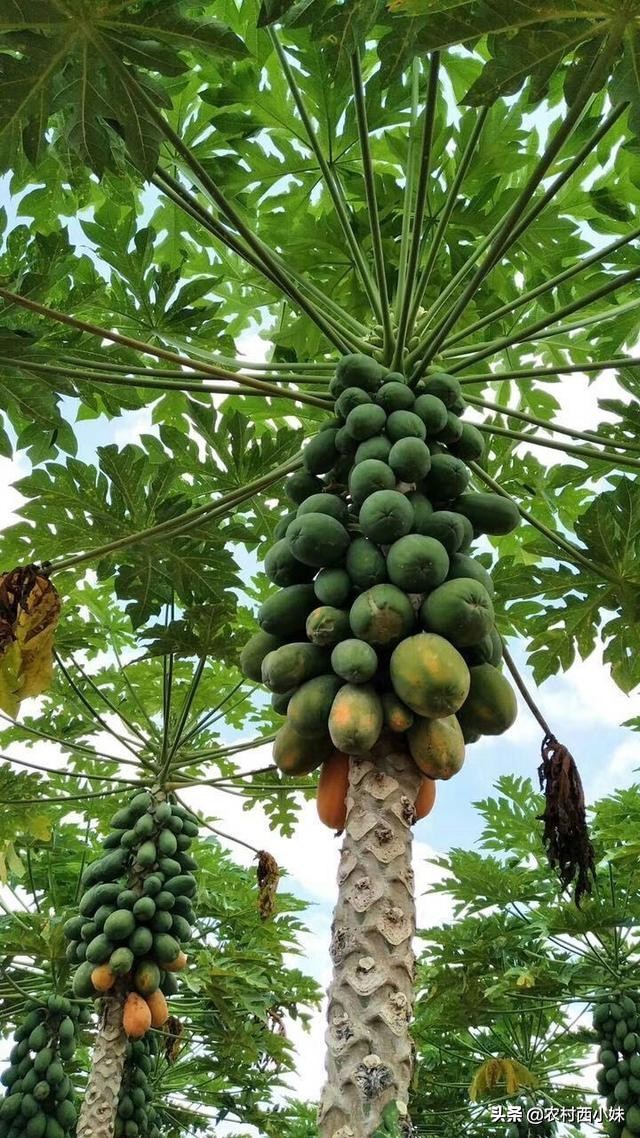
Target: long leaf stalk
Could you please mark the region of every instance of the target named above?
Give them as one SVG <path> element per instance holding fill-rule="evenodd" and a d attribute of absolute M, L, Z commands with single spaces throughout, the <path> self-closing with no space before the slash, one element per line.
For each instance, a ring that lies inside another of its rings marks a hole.
<path fill-rule="evenodd" d="M 194 726 L 190 729 L 188 733 L 182 735 L 181 746 L 184 747 L 191 739 L 199 734 L 214 721 L 217 714 L 243 686 L 245 681 L 243 679 L 237 683 L 234 687 L 219 700 L 215 707 L 206 712 Z M 255 689 L 254 686 L 242 699 L 249 697 Z"/>
<path fill-rule="evenodd" d="M 172 760 L 181 743 L 183 731 L 185 727 L 204 672 L 207 660 L 206 654 L 200 656 L 182 706 L 172 741 L 167 753 L 167 757 L 161 776 L 163 781 L 168 775 Z"/>
<path fill-rule="evenodd" d="M 485 385 L 492 382 L 498 382 L 511 381 L 518 382 L 523 379 L 535 379 L 553 376 L 558 377 L 565 374 L 598 372 L 606 370 L 620 370 L 624 368 L 640 367 L 640 357 L 617 357 L 597 362 L 573 363 L 564 363 L 557 365 L 541 366 L 534 366 L 530 368 L 510 369 L 499 372 L 476 373 L 466 376 L 457 375 L 461 385 L 481 384 Z"/>
<path fill-rule="evenodd" d="M 78 663 L 74 656 L 70 652 L 70 659 L 76 669 L 81 675 L 84 681 L 89 685 L 96 695 L 114 715 L 120 719 L 131 735 L 135 736 L 144 746 L 148 746 L 150 741 L 145 736 L 142 731 L 125 716 L 120 708 L 117 707 L 95 681 L 82 665 Z"/>
<path fill-rule="evenodd" d="M 0 287 L 0 296 L 9 303 L 13 303 L 56 322 L 63 324 L 132 349 L 153 357 L 162 359 L 189 368 L 194 365 L 190 358 L 161 347 L 152 345 L 84 321 L 43 305 L 24 296 Z M 277 386 L 243 375 L 242 380 L 244 386 L 263 394 L 267 392 L 279 398 L 283 393 Z M 237 383 L 236 373 L 229 372 L 214 365 L 198 362 L 197 370 L 217 378 Z"/>
<path fill-rule="evenodd" d="M 141 373 L 129 379 L 119 374 L 84 371 L 6 358 L 3 362 L 12 367 L 37 374 L 62 376 L 77 384 L 100 383 L 124 388 L 163 391 L 179 391 L 185 393 L 215 394 L 228 396 L 259 397 L 274 399 L 284 399 L 296 403 L 328 409 L 332 408 L 332 403 L 313 394 L 295 389 L 279 388 L 265 384 L 264 389 L 254 386 L 243 386 L 241 381 L 234 385 L 228 383 L 194 382 L 191 374 L 184 373 L 184 379 L 157 379 L 143 377 Z M 309 379 L 308 382 L 316 383 L 318 379 Z"/>
<path fill-rule="evenodd" d="M 626 441 L 619 441 L 594 432 L 585 432 L 570 428 L 552 421 L 548 421 L 519 410 L 515 410 L 506 406 L 468 395 L 465 395 L 465 401 L 470 405 L 500 414 L 508 419 L 514 419 L 540 427 L 552 433 L 562 434 L 575 439 L 598 444 L 617 449 L 640 453 L 640 446 Z"/>
<path fill-rule="evenodd" d="M 114 635 L 109 632 L 109 637 L 111 649 L 115 657 L 119 672 L 129 692 L 131 698 L 137 707 L 148 726 L 150 734 L 150 741 L 158 736 L 158 725 L 154 723 L 143 704 L 136 691 L 127 674 L 126 667 L 123 663 L 116 644 Z"/>
<path fill-rule="evenodd" d="M 593 95 L 608 72 L 609 67 L 619 48 L 620 35 L 611 36 L 590 71 L 583 81 L 575 98 L 515 201 L 505 216 L 486 256 L 479 265 L 460 297 L 437 328 L 423 350 L 423 357 L 416 370 L 416 378 L 420 377 L 465 309 L 488 274 L 523 229 L 519 224 L 526 213 L 532 197 L 542 180 L 576 127 Z M 542 197 L 545 205 L 552 199 L 552 190 L 557 191 L 567 175 L 566 170 Z M 529 213 L 530 220 L 534 214 L 532 209 Z"/>
<path fill-rule="evenodd" d="M 421 303 L 429 284 L 434 266 L 448 227 L 449 222 L 457 201 L 461 185 L 472 160 L 489 112 L 490 107 L 483 107 L 479 112 L 470 137 L 457 165 L 455 176 L 450 187 L 434 233 L 430 243 L 425 263 L 414 291 L 409 320 L 409 328 L 413 327 Z M 425 325 L 420 329 L 424 332 Z"/>
<path fill-rule="evenodd" d="M 504 316 L 510 316 L 517 310 L 569 280 L 583 273 L 594 264 L 603 264 L 612 253 L 636 241 L 640 236 L 640 227 L 637 227 L 628 234 L 620 238 L 601 249 L 597 249 L 588 257 L 578 260 L 574 265 L 532 289 L 517 296 L 503 305 L 469 325 L 443 342 L 443 348 L 449 348 L 470 335 L 493 323 Z"/>
<path fill-rule="evenodd" d="M 282 262 L 276 259 L 271 249 L 258 238 L 178 133 L 173 129 L 165 116 L 158 108 L 149 95 L 120 60 L 101 40 L 98 50 L 106 54 L 134 98 L 142 104 L 151 118 L 199 183 L 203 190 L 237 231 L 249 248 L 257 255 L 261 262 L 280 282 L 282 287 L 297 305 L 325 335 L 329 341 L 342 351 L 345 347 L 336 336 L 333 327 L 329 324 L 321 310 L 304 296 L 293 280 L 283 269 Z"/>
<path fill-rule="evenodd" d="M 365 191 L 372 245 L 379 302 L 376 312 L 381 320 L 383 328 L 383 356 L 386 363 L 390 361 L 393 350 L 393 338 L 389 298 L 386 275 L 385 257 L 376 192 L 374 167 L 371 149 L 366 104 L 366 95 L 359 52 L 355 51 L 351 56 L 351 74 Z"/>
<path fill-rule="evenodd" d="M 358 273 L 373 310 L 379 320 L 383 320 L 383 308 L 380 291 L 376 286 L 354 230 L 344 192 L 335 171 L 325 157 L 312 121 L 307 109 L 300 89 L 285 51 L 275 28 L 270 27 L 269 34 L 300 118 L 303 124 L 307 139 L 320 168 L 325 185 L 333 203 L 336 214 Z"/>
<path fill-rule="evenodd" d="M 413 293 L 423 240 L 423 226 L 426 209 L 431 168 L 431 154 L 436 112 L 440 58 L 439 52 L 434 52 L 431 56 L 423 124 L 419 174 L 416 191 L 416 199 L 406 267 L 406 275 L 403 289 L 402 306 L 398 315 L 398 327 L 395 350 L 392 365 L 394 370 L 400 369 L 403 361 L 407 336 Z"/>
<path fill-rule="evenodd" d="M 185 533 L 203 521 L 225 516 L 236 506 L 249 499 L 262 490 L 266 489 L 280 481 L 285 475 L 299 469 L 303 463 L 299 457 L 258 479 L 254 480 L 241 489 L 222 496 L 217 501 L 187 511 L 181 516 L 115 540 L 92 550 L 51 563 L 50 573 L 65 571 L 88 563 L 124 548 L 128 548 L 147 541 L 154 541 Z"/>
<path fill-rule="evenodd" d="M 273 283 L 275 287 L 296 305 L 296 294 L 292 293 L 275 271 L 266 271 L 258 259 L 229 228 L 212 215 L 184 185 L 165 170 L 158 168 L 150 180 L 177 205 L 191 216 L 209 232 Z M 287 275 L 294 280 L 298 288 L 307 293 L 311 301 L 316 301 L 322 305 L 322 310 L 341 342 L 333 345 L 344 351 L 345 343 L 358 347 L 359 339 L 367 330 L 309 280 L 287 266 Z M 271 251 L 276 266 L 285 263 L 276 252 Z"/>
<path fill-rule="evenodd" d="M 72 690 L 92 719 L 114 738 L 129 750 L 133 755 L 137 757 L 137 751 L 133 741 L 127 739 L 113 728 L 107 722 L 93 706 L 83 693 L 66 667 L 57 651 L 54 651 L 54 657 L 58 666 Z"/>
<path fill-rule="evenodd" d="M 580 564 L 592 574 L 599 576 L 613 584 L 618 585 L 620 581 L 614 575 L 592 561 L 576 546 L 538 520 L 527 511 L 475 462 L 470 462 L 469 465 L 479 480 L 489 487 L 496 493 L 512 501 L 516 506 L 521 517 L 567 554 L 571 560 Z"/>
<path fill-rule="evenodd" d="M 481 348 L 465 358 L 466 362 L 465 366 L 469 366 L 514 345 L 531 341 L 541 338 L 537 333 L 548 332 L 549 336 L 573 329 L 571 325 L 559 324 L 563 318 L 591 305 L 603 297 L 614 292 L 640 277 L 640 267 L 635 267 L 609 280 L 604 284 L 551 313 L 546 314 L 538 320 L 520 330 L 485 344 Z M 627 304 L 610 310 L 608 319 L 622 312 L 636 310 L 639 302 L 635 299 Z M 442 352 L 442 356 L 448 356 L 450 352 L 457 354 L 463 348 L 452 348 Z M 594 322 L 603 320 L 603 313 L 597 313 L 594 317 Z M 581 328 L 584 322 L 580 321 L 573 327 Z"/>
<path fill-rule="evenodd" d="M 586 462 L 595 460 L 608 462 L 633 469 L 640 469 L 640 460 L 624 456 L 611 451 L 600 451 L 590 448 L 540 437 L 538 434 L 520 432 L 490 424 L 476 423 L 477 430 L 490 435 L 494 434 L 520 442 L 526 442 L 532 445 L 559 451 L 570 455 L 574 455 Z"/>
<path fill-rule="evenodd" d="M 411 219 L 413 213 L 415 194 L 416 161 L 418 146 L 417 129 L 419 109 L 421 64 L 419 58 L 412 60 L 411 77 L 411 106 L 408 133 L 406 173 L 406 180 L 403 195 L 402 221 L 398 267 L 397 285 L 393 308 L 397 311 L 401 310 L 405 291 L 407 263 L 411 230 Z"/>
<path fill-rule="evenodd" d="M 131 786 L 132 780 L 116 776 L 100 774 L 89 774 L 85 772 L 76 772 L 62 768 L 49 768 L 7 755 L 0 755 L 1 760 L 13 766 L 18 766 L 52 776 L 52 775 L 75 779 L 99 782 L 106 782 Z"/>
<path fill-rule="evenodd" d="M 17 723 L 1 712 L 0 719 L 5 720 L 13 730 L 18 729 L 20 732 L 58 744 L 62 749 L 80 752 L 90 759 L 101 759 L 117 765 L 123 764 L 137 766 L 137 762 L 117 756 L 110 755 L 96 750 L 89 746 L 71 742 L 67 740 L 27 725 L 23 723 Z"/>
<path fill-rule="evenodd" d="M 242 378 L 242 370 L 264 372 L 270 373 L 264 377 L 272 382 L 318 383 L 323 381 L 325 375 L 328 380 L 335 370 L 335 362 L 315 363 L 276 363 L 265 361 L 247 361 L 237 358 L 217 356 L 213 359 L 221 367 L 238 369 L 236 378 Z M 74 368 L 86 368 L 123 375 L 138 374 L 151 378 L 175 378 L 181 374 L 175 369 L 149 368 L 135 362 L 128 364 L 119 364 L 92 357 L 84 358 L 78 355 L 61 355 L 58 362 Z M 190 374 L 192 378 L 208 379 L 208 374 L 199 374 L 192 370 Z M 290 372 L 295 373 L 302 371 L 310 375 L 284 374 Z"/>
<path fill-rule="evenodd" d="M 525 213 L 500 252 L 500 257 L 534 221 L 576 172 L 581 170 L 584 162 L 625 110 L 625 105 L 620 104 L 611 112 L 559 175 L 554 180 L 551 185 Z M 449 299 L 463 282 L 475 264 L 491 249 L 503 230 L 504 221 L 500 220 L 483 240 L 475 245 L 468 259 L 445 287 L 426 316 L 420 327 L 421 336 L 432 325 L 438 313 L 446 306 Z M 408 358 L 412 364 L 422 356 L 429 339 L 424 339 Z M 441 321 L 432 333 L 433 337 L 441 325 Z"/>

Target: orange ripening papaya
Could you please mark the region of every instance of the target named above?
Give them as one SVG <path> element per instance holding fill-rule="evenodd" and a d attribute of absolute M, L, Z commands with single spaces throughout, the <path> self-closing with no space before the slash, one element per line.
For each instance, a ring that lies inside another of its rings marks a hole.
<path fill-rule="evenodd" d="M 126 1034 L 129 1038 L 136 1039 L 142 1038 L 152 1025 L 152 1014 L 149 1006 L 144 998 L 135 992 L 130 992 L 125 1001 L 123 1015 L 123 1027 Z"/>
<path fill-rule="evenodd" d="M 185 953 L 181 951 L 177 957 L 171 962 L 164 965 L 164 970 L 171 972 L 175 972 L 183 970 L 187 963 L 187 957 Z"/>
<path fill-rule="evenodd" d="M 323 824 L 334 830 L 340 830 L 344 829 L 347 811 L 346 798 L 349 782 L 349 756 L 339 751 L 335 751 L 331 757 L 324 761 L 321 770 L 317 790 L 316 803 L 318 815 Z"/>
<path fill-rule="evenodd" d="M 113 986 L 115 982 L 115 975 L 108 964 L 104 964 L 94 968 L 91 974 L 91 982 L 94 988 L 99 992 L 105 992 L 110 990 Z"/>
<path fill-rule="evenodd" d="M 432 779 L 427 777 L 423 779 L 415 801 L 415 822 L 429 815 L 435 803 L 436 793 L 436 782 Z"/>
<path fill-rule="evenodd" d="M 158 989 L 145 999 L 151 1014 L 151 1025 L 155 1028 L 160 1028 L 165 1024 L 169 1016 L 168 1008 L 166 999 L 163 993 Z"/>

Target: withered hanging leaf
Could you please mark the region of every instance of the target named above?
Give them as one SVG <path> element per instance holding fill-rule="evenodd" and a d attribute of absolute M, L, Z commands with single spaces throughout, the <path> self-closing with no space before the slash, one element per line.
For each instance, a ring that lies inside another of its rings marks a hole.
<path fill-rule="evenodd" d="M 275 859 L 266 851 L 260 851 L 258 855 L 257 879 L 259 890 L 258 907 L 261 919 L 266 921 L 274 915 L 276 900 L 276 895 L 279 877 L 279 868 Z"/>
<path fill-rule="evenodd" d="M 168 1064 L 173 1065 L 177 1060 L 181 1047 L 181 1038 L 184 1030 L 182 1022 L 176 1017 L 171 1016 L 167 1021 L 164 1029 L 167 1036 L 167 1040 L 165 1046 L 165 1057 Z"/>
<path fill-rule="evenodd" d="M 538 819 L 544 822 L 544 842 L 550 867 L 557 870 L 563 889 L 574 885 L 574 900 L 579 909 L 582 897 L 591 893 L 595 872 L 595 856 L 587 825 L 583 787 L 577 766 L 568 749 L 549 734 L 543 740 L 541 748 L 542 761 L 538 769 L 541 788 L 545 795 L 545 809 Z"/>
<path fill-rule="evenodd" d="M 538 1084 L 537 1078 L 524 1066 L 515 1060 L 493 1058 L 483 1063 L 476 1073 L 469 1088 L 469 1096 L 472 1102 L 476 1102 L 479 1097 L 493 1090 L 500 1084 L 505 1084 L 506 1092 L 509 1096 L 515 1095 L 521 1087 L 535 1088 Z"/>
<path fill-rule="evenodd" d="M 49 687 L 52 675 L 54 636 L 60 613 L 60 601 L 57 591 L 46 576 L 39 572 L 35 565 L 13 570 L 0 576 L 0 709 L 13 718 L 17 715 L 21 701 L 26 698 L 39 695 Z"/>

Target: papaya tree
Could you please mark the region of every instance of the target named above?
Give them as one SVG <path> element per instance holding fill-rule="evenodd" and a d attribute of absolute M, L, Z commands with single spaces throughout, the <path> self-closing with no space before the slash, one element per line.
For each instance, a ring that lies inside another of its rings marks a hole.
<path fill-rule="evenodd" d="M 103 991 L 105 1008 L 80 1122 L 79 1138 L 140 1125 L 117 1111 L 124 1069 L 166 1022 L 174 972 L 184 972 L 199 870 L 189 846 L 207 818 L 187 792 L 209 785 L 256 800 L 286 832 L 295 818 L 296 792 L 317 793 L 320 818 L 345 833 L 331 946 L 334 973 L 328 1001 L 327 1082 L 318 1117 L 322 1138 L 406 1128 L 413 1059 L 409 1030 L 415 993 L 412 822 L 433 808 L 437 781 L 454 777 L 478 738 L 503 734 L 514 723 L 518 688 L 541 726 L 544 844 L 550 865 L 580 904 L 592 888 L 595 866 L 578 769 L 521 679 L 506 642 L 522 639 L 537 683 L 603 644 L 606 663 L 624 692 L 638 685 L 637 331 L 637 5 L 579 4 L 557 11 L 397 0 L 390 5 L 271 0 L 210 4 L 69 0 L 13 1 L 2 17 L 1 169 L 12 171 L 0 279 L 4 455 L 19 452 L 32 468 L 17 484 L 24 501 L 3 538 L 1 707 L 19 720 L 6 739 L 54 739 L 64 750 L 69 803 L 111 802 L 103 849 L 85 865 L 66 939 L 79 1001 Z M 274 741 L 273 764 L 247 771 L 239 761 L 249 722 L 260 724 L 256 745 Z M 595 410 L 584 430 L 575 426 L 573 391 L 588 391 Z M 275 870 L 266 857 L 260 862 L 264 906 L 269 910 Z M 20 712 L 21 701 L 45 693 L 45 719 Z M 95 747 L 96 724 L 119 742 L 119 755 Z M 106 651 L 110 661 L 93 676 L 86 663 Z M 114 442 L 115 419 L 136 441 Z M 135 656 L 119 666 L 125 642 Z"/>

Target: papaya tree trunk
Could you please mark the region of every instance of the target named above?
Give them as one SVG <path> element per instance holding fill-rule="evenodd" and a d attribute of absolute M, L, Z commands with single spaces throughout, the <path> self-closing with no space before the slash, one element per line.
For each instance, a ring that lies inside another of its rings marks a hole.
<path fill-rule="evenodd" d="M 383 737 L 368 758 L 351 758 L 345 832 L 338 875 L 339 894 L 333 921 L 331 947 L 333 978 L 328 992 L 326 1080 L 319 1111 L 320 1138 L 369 1138 L 380 1124 L 382 1113 L 389 1104 L 396 1103 L 401 1116 L 405 1114 L 412 1071 L 412 1045 L 408 1031 L 413 1009 L 415 910 L 411 825 L 421 777 L 411 757 L 397 749 L 397 739 Z"/>
<path fill-rule="evenodd" d="M 102 1015 L 93 1050 L 91 1069 L 77 1127 L 77 1138 L 113 1138 L 118 1101 L 126 1055 L 127 1039 L 122 1024 L 124 992 L 104 997 Z"/>

